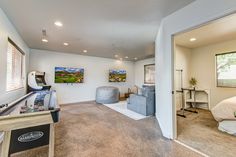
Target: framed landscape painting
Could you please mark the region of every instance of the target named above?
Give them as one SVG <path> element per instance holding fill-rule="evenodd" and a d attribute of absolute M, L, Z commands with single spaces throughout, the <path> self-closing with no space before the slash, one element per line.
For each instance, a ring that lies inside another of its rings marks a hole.
<path fill-rule="evenodd" d="M 82 68 L 76 68 L 60 67 L 55 67 L 55 83 L 83 83 L 84 81 L 84 69 Z"/>
<path fill-rule="evenodd" d="M 109 82 L 126 82 L 126 70 L 109 70 Z"/>
<path fill-rule="evenodd" d="M 144 65 L 144 84 L 155 84 L 155 64 L 147 64 L 149 65 Z"/>

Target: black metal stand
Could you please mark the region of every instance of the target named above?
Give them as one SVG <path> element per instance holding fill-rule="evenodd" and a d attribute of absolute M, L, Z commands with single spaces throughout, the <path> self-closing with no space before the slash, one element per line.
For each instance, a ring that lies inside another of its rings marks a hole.
<path fill-rule="evenodd" d="M 197 114 L 198 112 L 196 110 L 194 111 L 187 109 L 183 109 L 188 112 L 195 113 Z"/>
<path fill-rule="evenodd" d="M 181 86 L 181 90 L 177 90 L 176 92 L 182 93 L 182 109 L 181 107 L 182 114 L 178 113 L 177 112 L 177 116 L 179 116 L 185 118 L 186 118 L 185 111 L 198 114 L 198 113 L 196 109 L 196 105 L 195 90 L 196 92 L 195 87 L 192 89 L 184 89 L 183 86 L 183 77 L 182 79 L 183 75 L 183 71 L 182 69 L 178 69 L 175 71 L 180 72 Z M 184 90 L 189 90 L 190 92 L 190 99 L 194 98 L 193 99 L 193 102 L 191 102 L 191 107 L 195 109 L 193 112 L 193 110 L 185 109 L 184 100 Z M 193 92 L 195 93 L 192 93 Z"/>
<path fill-rule="evenodd" d="M 182 114 L 177 113 L 177 117 L 178 116 L 185 118 L 186 118 L 186 115 L 184 115 L 184 111 L 185 111 L 198 114 L 198 113 L 195 109 L 195 111 L 187 109 L 181 109 L 182 113 Z"/>
<path fill-rule="evenodd" d="M 183 73 L 182 75 L 183 71 L 182 69 L 178 69 L 175 71 L 180 72 L 180 77 L 181 81 L 180 79 L 181 83 L 180 81 L 181 85 L 181 90 L 177 90 L 176 92 L 178 92 L 182 94 L 182 109 L 181 107 L 182 114 L 178 113 L 177 112 L 177 116 L 179 116 L 185 118 L 187 117 L 184 115 L 185 108 L 184 110 L 183 106 L 184 108 L 183 101 L 183 91 L 184 93 L 183 88 L 183 77 L 182 79 Z"/>
<path fill-rule="evenodd" d="M 185 118 L 187 117 L 184 115 L 184 111 L 186 109 L 181 109 L 181 110 L 183 113 L 181 114 L 177 113 L 177 117 L 178 116 Z"/>

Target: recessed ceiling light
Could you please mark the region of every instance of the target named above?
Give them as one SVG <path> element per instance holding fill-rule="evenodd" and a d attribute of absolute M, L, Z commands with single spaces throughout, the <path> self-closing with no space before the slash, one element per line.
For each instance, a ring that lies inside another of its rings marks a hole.
<path fill-rule="evenodd" d="M 66 43 L 63 43 L 64 46 L 68 46 L 69 44 L 65 42 Z"/>
<path fill-rule="evenodd" d="M 126 56 L 124 57 L 127 59 L 130 57 Z"/>
<path fill-rule="evenodd" d="M 135 57 L 134 60 L 137 60 L 139 58 Z"/>
<path fill-rule="evenodd" d="M 120 56 L 116 55 L 114 56 L 117 58 Z"/>
<path fill-rule="evenodd" d="M 85 53 L 89 52 L 87 50 L 83 50 L 84 54 Z"/>
<path fill-rule="evenodd" d="M 191 38 L 190 41 L 193 42 L 197 40 L 196 38 Z"/>
<path fill-rule="evenodd" d="M 49 41 L 47 39 L 43 38 L 42 41 L 43 42 L 47 43 Z"/>
<path fill-rule="evenodd" d="M 58 21 L 57 20 L 54 24 L 59 27 L 62 27 L 63 26 L 62 22 Z"/>

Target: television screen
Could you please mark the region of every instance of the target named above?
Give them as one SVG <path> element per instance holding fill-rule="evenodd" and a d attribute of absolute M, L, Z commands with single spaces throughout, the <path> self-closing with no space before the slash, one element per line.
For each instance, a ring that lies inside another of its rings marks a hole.
<path fill-rule="evenodd" d="M 73 68 L 59 67 L 55 67 L 55 83 L 83 83 L 84 81 L 84 69 L 82 68 Z"/>
<path fill-rule="evenodd" d="M 126 71 L 124 70 L 110 70 L 109 73 L 109 82 L 126 82 Z"/>

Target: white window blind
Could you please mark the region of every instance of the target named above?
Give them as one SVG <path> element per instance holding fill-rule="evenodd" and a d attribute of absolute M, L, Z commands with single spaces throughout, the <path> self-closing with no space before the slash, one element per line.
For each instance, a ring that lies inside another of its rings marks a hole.
<path fill-rule="evenodd" d="M 14 42 L 9 39 L 7 53 L 7 81 L 6 90 L 9 91 L 15 90 L 23 87 L 23 65 L 24 53 L 18 48 Z"/>

